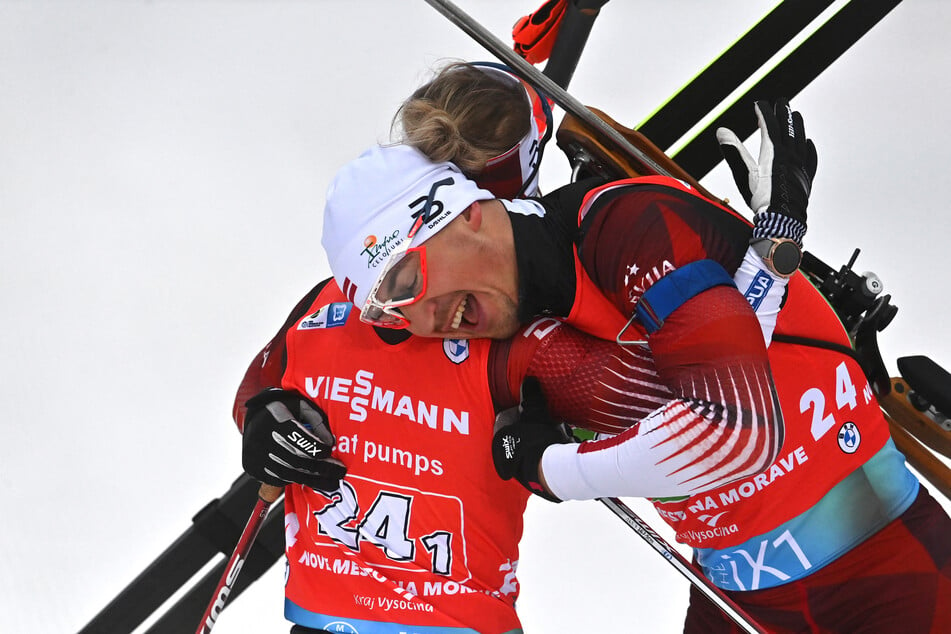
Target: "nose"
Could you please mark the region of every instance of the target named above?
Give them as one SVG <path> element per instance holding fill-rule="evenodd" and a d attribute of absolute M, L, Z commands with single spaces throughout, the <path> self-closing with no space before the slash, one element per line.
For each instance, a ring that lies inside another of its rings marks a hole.
<path fill-rule="evenodd" d="M 424 298 L 424 299 L 406 306 L 400 310 L 409 323 L 407 329 L 413 334 L 419 336 L 432 336 L 435 332 L 435 311 L 432 302 Z"/>

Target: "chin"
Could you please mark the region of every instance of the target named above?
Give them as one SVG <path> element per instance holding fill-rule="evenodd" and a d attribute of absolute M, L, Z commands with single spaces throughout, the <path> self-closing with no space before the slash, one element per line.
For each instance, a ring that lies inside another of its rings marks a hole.
<path fill-rule="evenodd" d="M 477 339 L 481 338 L 496 339 L 508 339 L 516 334 L 520 326 L 519 322 L 514 319 L 507 319 L 497 323 L 489 324 L 474 331 L 463 328 L 457 331 L 436 332 L 432 331 L 415 331 L 411 326 L 407 328 L 413 335 L 423 337 L 450 339 Z"/>
<path fill-rule="evenodd" d="M 522 323 L 518 317 L 518 312 L 516 302 L 507 302 L 502 305 L 501 310 L 497 313 L 497 317 L 487 330 L 488 331 L 484 336 L 495 339 L 507 339 L 515 335 L 521 327 Z"/>
<path fill-rule="evenodd" d="M 499 327 L 498 332 L 494 334 L 488 335 L 490 338 L 497 339 L 508 339 L 514 336 L 518 332 L 520 325 L 516 320 L 512 320 Z"/>
<path fill-rule="evenodd" d="M 484 332 L 477 335 L 470 335 L 469 338 L 480 337 L 495 339 L 507 339 L 515 335 L 519 329 L 520 323 L 514 317 L 503 319 L 487 327 Z"/>

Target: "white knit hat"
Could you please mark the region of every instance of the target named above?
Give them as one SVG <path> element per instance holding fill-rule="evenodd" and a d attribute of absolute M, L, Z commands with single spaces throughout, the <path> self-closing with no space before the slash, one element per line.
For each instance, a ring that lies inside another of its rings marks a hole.
<path fill-rule="evenodd" d="M 338 172 L 328 188 L 323 218 L 322 244 L 337 283 L 357 309 L 362 309 L 373 285 L 383 270 L 392 250 L 402 242 L 416 220 L 425 210 L 426 217 L 412 240 L 411 246 L 417 246 L 446 226 L 475 201 L 495 198 L 489 191 L 481 189 L 450 162 L 434 163 L 413 147 L 405 145 L 373 146 Z"/>

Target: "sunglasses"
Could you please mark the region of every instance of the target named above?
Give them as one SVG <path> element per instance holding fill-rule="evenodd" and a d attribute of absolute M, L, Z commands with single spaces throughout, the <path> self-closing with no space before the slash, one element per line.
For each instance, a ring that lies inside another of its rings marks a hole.
<path fill-rule="evenodd" d="M 360 315 L 361 321 L 376 326 L 387 328 L 405 328 L 410 324 L 399 309 L 416 302 L 425 294 L 427 283 L 426 246 L 409 247 L 413 238 L 423 224 L 425 214 L 418 217 L 404 240 L 391 252 L 381 273 L 371 289 Z"/>

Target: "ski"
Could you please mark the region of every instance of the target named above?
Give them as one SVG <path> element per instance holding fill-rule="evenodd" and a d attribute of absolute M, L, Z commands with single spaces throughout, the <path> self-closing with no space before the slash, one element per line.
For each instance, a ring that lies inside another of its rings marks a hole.
<path fill-rule="evenodd" d="M 232 603 L 238 596 L 284 556 L 284 505 L 282 500 L 274 503 L 266 518 L 231 590 L 227 597 L 228 604 Z M 221 560 L 212 568 L 170 607 L 146 630 L 144 634 L 176 634 L 193 631 L 200 622 L 207 602 L 224 574 L 229 561 Z"/>
<path fill-rule="evenodd" d="M 831 5 L 834 1 L 788 0 L 780 3 L 732 44 L 713 61 L 635 128 L 660 148 L 668 149 L 706 116 Z"/>
<path fill-rule="evenodd" d="M 242 527 L 255 503 L 259 484 L 243 473 L 222 497 L 212 500 L 193 517 L 192 524 L 162 553 L 85 626 L 80 630 L 79 634 L 96 634 L 102 632 L 118 634 L 133 631 L 145 621 L 209 562 L 220 554 L 230 554 L 238 540 Z M 277 537 L 277 553 L 263 569 L 256 563 L 262 555 L 252 553 L 255 559 L 249 563 L 232 594 L 232 599 L 268 568 L 283 552 L 283 522 L 269 530 L 266 524 L 258 541 L 264 545 L 256 550 L 271 553 L 274 549 L 273 543 Z M 207 601 L 224 566 L 224 561 L 213 571 L 218 573 L 202 587 L 201 598 L 185 615 L 189 627 L 184 630 L 168 629 L 153 630 L 169 632 L 193 630 L 200 618 L 204 607 L 203 601 Z M 272 515 L 284 516 L 277 508 L 281 504 L 276 504 Z"/>
<path fill-rule="evenodd" d="M 698 132 L 678 151 L 670 156 L 694 178 L 701 179 L 721 160 L 720 150 L 715 138 L 715 131 L 719 126 L 734 130 L 741 139 L 755 132 L 756 124 L 751 114 L 754 100 L 782 96 L 791 99 L 859 40 L 886 15 L 899 4 L 902 0 L 853 0 L 822 24 L 815 32 L 750 88 L 737 98 L 708 125 Z"/>

